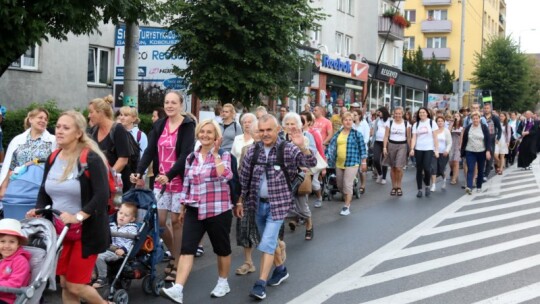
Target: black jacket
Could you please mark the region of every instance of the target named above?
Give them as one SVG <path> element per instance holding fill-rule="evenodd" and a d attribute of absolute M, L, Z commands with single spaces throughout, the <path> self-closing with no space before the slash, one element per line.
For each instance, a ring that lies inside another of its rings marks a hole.
<path fill-rule="evenodd" d="M 109 219 L 107 210 L 109 197 L 108 170 L 102 160 L 96 153 L 89 151 L 87 161 L 90 174 L 90 179 L 87 178 L 85 174 L 81 174 L 79 178 L 81 189 L 81 193 L 82 211 L 90 215 L 83 223 L 82 234 L 82 252 L 83 258 L 106 251 L 109 247 L 111 242 L 111 238 L 109 226 Z M 44 175 L 37 201 L 36 208 L 43 208 L 51 204 L 54 209 L 53 199 L 45 192 L 45 182 L 51 167 L 50 161 L 46 161 Z"/>
<path fill-rule="evenodd" d="M 470 125 L 466 127 L 463 133 L 463 139 L 461 145 L 461 157 L 465 157 L 466 148 L 468 141 L 468 137 L 470 129 L 472 125 L 471 123 Z M 486 150 L 484 152 L 489 150 L 490 144 L 490 137 L 489 130 L 487 126 L 481 123 L 480 124 L 481 128 L 484 135 L 484 140 L 485 148 Z"/>
<path fill-rule="evenodd" d="M 188 115 L 184 115 L 184 119 L 178 132 L 175 150 L 176 156 L 176 161 L 170 171 L 166 173 L 166 175 L 170 181 L 179 174 L 183 180 L 185 170 L 186 158 L 193 151 L 195 143 L 195 130 L 196 122 Z M 148 146 L 138 164 L 137 171 L 142 176 L 152 160 L 153 162 L 153 170 L 155 177 L 159 172 L 158 145 L 158 140 L 164 129 L 168 118 L 166 117 L 155 122 L 148 136 Z"/>

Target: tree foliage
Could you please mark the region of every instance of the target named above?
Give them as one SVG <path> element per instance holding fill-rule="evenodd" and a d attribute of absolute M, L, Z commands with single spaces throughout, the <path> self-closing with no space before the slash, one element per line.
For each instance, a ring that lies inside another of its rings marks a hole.
<path fill-rule="evenodd" d="M 158 0 L 58 0 L 37 0 L 33 1 L 17 0 L 0 0 L 0 32 L 2 36 L 0 40 L 0 76 L 5 72 L 12 62 L 19 58 L 28 48 L 50 38 L 65 40 L 70 32 L 76 35 L 82 35 L 91 33 L 97 30 L 99 23 L 111 21 L 116 24 L 123 20 L 135 22 L 137 20 L 147 20 L 155 16 L 159 9 Z"/>
<path fill-rule="evenodd" d="M 489 41 L 482 54 L 475 53 L 475 68 L 472 81 L 478 88 L 491 90 L 492 94 L 494 107 L 498 109 L 509 110 L 523 110 L 532 109 L 537 99 L 533 102 L 531 99 L 532 88 L 530 86 L 532 79 L 530 79 L 533 71 L 529 65 L 526 56 L 520 53 L 517 45 L 508 37 L 496 37 Z"/>
<path fill-rule="evenodd" d="M 455 80 L 455 72 L 450 73 L 447 69 L 443 68 L 442 64 L 436 60 L 434 55 L 429 63 L 424 60 L 421 48 L 420 47 L 415 51 L 404 50 L 403 63 L 403 71 L 417 75 L 426 78 L 430 80 L 429 93 L 446 94 L 452 93 L 453 89 L 453 83 Z"/>
<path fill-rule="evenodd" d="M 273 97 L 282 95 L 292 86 L 290 72 L 296 70 L 301 63 L 306 60 L 298 51 L 298 46 L 306 40 L 306 32 L 313 27 L 315 21 L 324 17 L 319 9 L 311 8 L 306 0 L 216 0 L 184 1 L 170 1 L 171 11 L 176 16 L 171 18 L 171 30 L 179 34 L 179 43 L 170 48 L 170 52 L 174 55 L 183 57 L 187 62 L 187 69 L 176 69 L 178 75 L 190 83 L 190 91 L 203 99 L 217 98 L 223 103 L 240 100 L 246 107 L 256 102 L 261 94 Z"/>

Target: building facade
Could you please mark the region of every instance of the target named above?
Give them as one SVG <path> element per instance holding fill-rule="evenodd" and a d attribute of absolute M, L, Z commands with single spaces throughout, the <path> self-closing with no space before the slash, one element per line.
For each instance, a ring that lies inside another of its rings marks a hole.
<path fill-rule="evenodd" d="M 431 60 L 433 55 L 450 72 L 454 71 L 458 76 L 460 68 L 461 29 L 462 11 L 462 6 L 465 2 L 465 40 L 463 69 L 464 81 L 470 81 L 473 73 L 476 53 L 481 54 L 484 47 L 492 37 L 504 36 L 506 31 L 506 0 L 408 0 L 404 2 L 405 16 L 412 25 L 405 30 L 405 48 L 409 50 L 417 50 L 420 46 L 425 60 Z M 465 99 L 473 96 L 465 93 Z"/>

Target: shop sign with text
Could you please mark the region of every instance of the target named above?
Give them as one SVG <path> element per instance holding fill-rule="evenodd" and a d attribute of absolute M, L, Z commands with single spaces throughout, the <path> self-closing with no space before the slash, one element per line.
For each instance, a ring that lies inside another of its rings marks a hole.
<path fill-rule="evenodd" d="M 327 54 L 317 53 L 315 56 L 315 65 L 317 70 L 324 73 L 345 77 L 346 78 L 359 80 L 363 81 L 367 81 L 368 77 L 368 73 L 369 65 L 365 63 L 343 57 L 334 57 Z"/>

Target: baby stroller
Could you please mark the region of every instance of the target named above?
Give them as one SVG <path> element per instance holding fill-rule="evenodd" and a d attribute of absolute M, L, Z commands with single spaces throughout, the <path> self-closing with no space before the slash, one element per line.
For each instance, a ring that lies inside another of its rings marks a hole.
<path fill-rule="evenodd" d="M 323 181 L 322 186 L 322 199 L 324 200 L 326 199 L 330 201 L 334 200 L 334 195 L 339 191 L 337 185 L 336 172 L 335 168 L 326 168 L 326 174 L 322 180 Z M 353 185 L 353 196 L 358 199 L 360 196 L 360 191 L 359 187 L 360 183 L 360 172 L 358 171 L 355 178 Z"/>
<path fill-rule="evenodd" d="M 20 174 L 13 174 L 4 196 L 1 201 L 3 208 L 4 217 L 16 219 L 20 220 L 24 219 L 26 212 L 34 207 L 43 178 L 44 171 L 44 167 L 41 163 L 45 161 L 36 159 L 33 163 L 20 167 L 25 169 L 22 169 Z"/>
<path fill-rule="evenodd" d="M 160 243 L 160 230 L 158 221 L 157 204 L 157 200 L 152 191 L 147 189 L 133 189 L 123 194 L 123 201 L 132 202 L 137 204 L 139 210 L 138 231 L 136 235 L 132 235 L 123 233 L 113 233 L 112 237 L 119 237 L 130 238 L 134 240 L 132 248 L 126 254 L 125 258 L 117 261 L 108 263 L 108 280 L 110 283 L 107 296 L 108 300 L 118 304 L 126 304 L 130 301 L 127 291 L 131 285 L 131 281 L 135 279 L 142 279 L 142 287 L 145 294 L 159 296 L 159 290 L 164 287 L 164 279 L 156 276 L 156 267 L 163 258 L 164 253 Z"/>
<path fill-rule="evenodd" d="M 30 266 L 32 270 L 31 279 L 29 285 L 21 288 L 12 288 L 0 287 L 0 292 L 15 293 L 17 297 L 14 303 L 19 304 L 28 303 L 32 304 L 39 303 L 46 286 L 50 290 L 56 290 L 55 272 L 58 257 L 62 242 L 70 226 L 66 226 L 58 237 L 52 222 L 44 218 L 33 218 L 21 220 L 22 232 L 28 239 L 28 244 L 22 247 L 26 250 L 31 253 Z M 42 214 L 48 212 L 55 212 L 51 209 L 36 210 L 36 214 Z"/>

